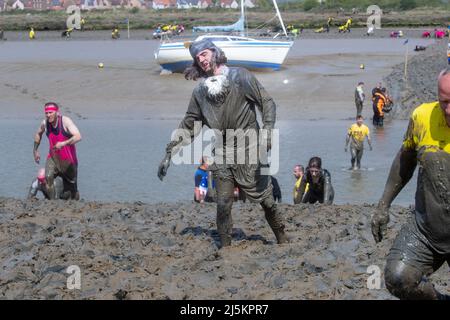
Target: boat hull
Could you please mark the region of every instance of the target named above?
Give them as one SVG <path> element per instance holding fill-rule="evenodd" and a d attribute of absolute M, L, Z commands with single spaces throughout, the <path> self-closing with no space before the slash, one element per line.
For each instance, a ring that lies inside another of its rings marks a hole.
<path fill-rule="evenodd" d="M 240 42 L 230 41 L 220 41 L 213 43 L 223 50 L 228 60 L 228 65 L 233 66 L 240 66 L 252 69 L 266 69 L 279 70 L 285 59 L 293 43 L 290 41 L 281 42 L 275 41 L 244 41 Z M 159 50 L 154 56 L 163 69 L 173 72 L 183 72 L 186 67 L 192 65 L 192 59 L 185 43 L 180 42 L 178 43 L 171 43 L 161 44 Z"/>

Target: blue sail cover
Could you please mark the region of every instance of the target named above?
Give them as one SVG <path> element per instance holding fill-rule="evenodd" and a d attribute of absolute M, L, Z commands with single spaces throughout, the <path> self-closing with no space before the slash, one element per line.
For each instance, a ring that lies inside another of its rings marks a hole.
<path fill-rule="evenodd" d="M 242 15 L 239 20 L 235 23 L 231 25 L 223 26 L 203 26 L 193 27 L 193 32 L 240 32 L 244 32 L 245 27 L 244 24 L 245 19 Z"/>

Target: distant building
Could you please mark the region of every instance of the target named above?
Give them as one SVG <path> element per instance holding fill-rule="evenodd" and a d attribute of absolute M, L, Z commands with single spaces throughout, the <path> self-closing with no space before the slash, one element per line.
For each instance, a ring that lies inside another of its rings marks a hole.
<path fill-rule="evenodd" d="M 241 0 L 220 0 L 219 3 L 220 7 L 225 8 L 237 9 L 241 7 L 240 6 Z M 249 8 L 254 8 L 255 6 L 254 2 L 257 0 L 244 0 L 244 7 Z"/>
<path fill-rule="evenodd" d="M 53 10 L 62 10 L 63 8 L 61 1 L 62 0 L 51 0 L 50 3 L 50 9 Z"/>
<path fill-rule="evenodd" d="M 213 4 L 212 0 L 199 0 L 198 7 L 199 8 L 205 8 L 212 7 L 213 5 Z"/>
<path fill-rule="evenodd" d="M 19 0 L 17 0 L 17 2 L 16 0 L 12 6 L 13 9 L 18 10 L 24 10 L 24 8 L 25 8 L 23 3 Z"/>
<path fill-rule="evenodd" d="M 198 8 L 199 0 L 178 0 L 177 3 L 177 8 L 179 9 L 183 9 Z"/>
<path fill-rule="evenodd" d="M 175 8 L 177 7 L 177 1 L 175 0 L 153 0 L 153 9 L 158 10 L 158 9 Z"/>
<path fill-rule="evenodd" d="M 51 4 L 50 0 L 32 0 L 32 9 L 37 10 L 48 10 L 51 8 Z"/>
<path fill-rule="evenodd" d="M 239 7 L 241 5 L 235 0 L 220 0 L 220 7 L 225 8 L 231 8 L 235 9 Z"/>

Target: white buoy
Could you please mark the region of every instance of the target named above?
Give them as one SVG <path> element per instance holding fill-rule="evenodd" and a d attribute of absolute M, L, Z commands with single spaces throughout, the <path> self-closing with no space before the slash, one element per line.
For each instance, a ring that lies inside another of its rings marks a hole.
<path fill-rule="evenodd" d="M 283 80 L 284 85 L 285 84 L 288 84 L 290 82 L 288 81 L 290 80 L 287 79 Z"/>
<path fill-rule="evenodd" d="M 104 65 L 101 61 L 99 64 L 98 62 L 98 67 L 101 68 L 105 67 L 104 66 Z"/>

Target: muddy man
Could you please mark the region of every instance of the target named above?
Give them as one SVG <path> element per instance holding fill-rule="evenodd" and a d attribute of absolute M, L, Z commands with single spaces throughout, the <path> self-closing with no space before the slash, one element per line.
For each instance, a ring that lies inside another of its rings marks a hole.
<path fill-rule="evenodd" d="M 214 161 L 207 169 L 212 171 L 216 182 L 217 198 L 217 227 L 222 246 L 227 246 L 231 244 L 232 219 L 231 214 L 235 184 L 245 193 L 247 198 L 251 201 L 260 203 L 265 212 L 265 216 L 277 239 L 278 243 L 288 242 L 282 219 L 272 194 L 272 187 L 270 175 L 262 173 L 259 148 L 271 148 L 271 139 L 267 139 L 265 143 L 260 143 L 260 133 L 256 110 L 261 112 L 263 128 L 270 133 L 274 126 L 276 117 L 276 106 L 273 100 L 255 77 L 248 70 L 241 68 L 230 68 L 226 66 L 227 59 L 222 50 L 217 47 L 208 39 L 192 42 L 189 50 L 194 61 L 191 67 L 187 68 L 185 72 L 186 79 L 202 79 L 194 90 L 186 114 L 179 127 L 183 133 L 167 145 L 166 154 L 158 169 L 158 176 L 161 181 L 167 172 L 172 156 L 176 154 L 182 146 L 190 144 L 192 140 L 202 130 L 195 130 L 196 124 L 199 129 L 204 125 L 214 130 L 216 141 L 214 148 Z M 238 131 L 245 134 L 244 141 L 244 146 L 236 140 Z M 250 139 L 251 135 L 258 139 Z"/>
<path fill-rule="evenodd" d="M 422 104 L 413 111 L 402 146 L 392 164 L 387 182 L 376 212 L 372 218 L 372 232 L 376 242 L 380 242 L 385 235 L 389 218 L 388 210 L 392 202 L 399 193 L 412 177 L 418 162 L 419 168 L 414 215 L 401 229 L 389 253 L 385 270 L 385 281 L 387 289 L 394 295 L 401 299 L 448 299 L 449 297 L 438 292 L 425 278 L 437 270 L 446 262 L 450 265 L 450 70 L 443 70 L 438 77 L 438 97 L 439 101 Z"/>

